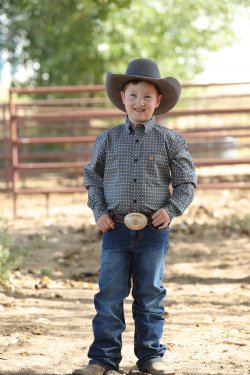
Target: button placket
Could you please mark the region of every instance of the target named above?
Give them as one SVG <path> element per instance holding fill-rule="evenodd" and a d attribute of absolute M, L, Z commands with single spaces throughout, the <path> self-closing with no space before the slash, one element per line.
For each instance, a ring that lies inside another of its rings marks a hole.
<path fill-rule="evenodd" d="M 137 134 L 139 133 L 137 131 L 134 135 L 133 148 L 133 157 L 132 155 L 133 163 L 133 170 L 131 176 L 133 182 L 132 193 L 131 200 L 132 198 L 132 206 L 134 211 L 136 211 L 136 207 L 138 202 L 138 194 L 139 196 L 138 187 L 138 178 L 141 160 L 140 159 L 140 140 L 141 134 Z"/>

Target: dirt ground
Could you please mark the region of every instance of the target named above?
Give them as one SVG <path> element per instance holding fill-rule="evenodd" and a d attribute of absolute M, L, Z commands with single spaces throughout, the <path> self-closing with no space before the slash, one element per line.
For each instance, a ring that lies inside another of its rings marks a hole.
<path fill-rule="evenodd" d="M 11 198 L 1 195 L 2 216 L 9 217 L 10 230 L 15 246 L 32 248 L 30 255 L 26 258 L 22 267 L 14 272 L 9 289 L 0 289 L 0 375 L 49 375 L 70 374 L 73 369 L 87 363 L 87 351 L 92 339 L 91 321 L 94 314 L 93 297 L 98 288 L 98 277 L 101 236 L 94 224 L 92 214 L 86 206 L 86 196 L 77 194 L 68 196 L 55 195 L 50 198 L 51 216 L 45 217 L 45 202 L 42 196 L 19 197 L 19 217 L 16 221 L 11 218 Z M 244 221 L 249 212 L 250 191 L 224 191 L 198 191 L 195 200 L 184 216 L 175 220 L 171 226 L 169 251 L 167 256 L 164 283 L 168 291 L 165 301 L 165 329 L 162 341 L 167 344 L 168 350 L 165 359 L 170 369 L 174 369 L 178 375 L 250 375 L 250 245 L 250 219 Z M 120 366 L 128 372 L 137 363 L 133 351 L 133 321 L 131 315 L 132 296 L 125 301 L 127 327 L 123 337 L 123 359 Z"/>

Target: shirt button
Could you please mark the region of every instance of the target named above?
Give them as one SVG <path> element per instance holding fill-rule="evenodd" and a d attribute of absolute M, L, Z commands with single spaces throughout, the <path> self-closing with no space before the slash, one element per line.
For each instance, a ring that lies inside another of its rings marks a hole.
<path fill-rule="evenodd" d="M 139 143 L 139 139 L 136 139 L 135 142 L 138 143 Z"/>
<path fill-rule="evenodd" d="M 137 178 L 134 178 L 134 182 L 137 182 Z"/>
<path fill-rule="evenodd" d="M 137 162 L 138 160 L 139 159 L 135 158 L 134 161 Z"/>
<path fill-rule="evenodd" d="M 133 203 L 136 203 L 138 201 L 135 199 L 134 198 Z"/>

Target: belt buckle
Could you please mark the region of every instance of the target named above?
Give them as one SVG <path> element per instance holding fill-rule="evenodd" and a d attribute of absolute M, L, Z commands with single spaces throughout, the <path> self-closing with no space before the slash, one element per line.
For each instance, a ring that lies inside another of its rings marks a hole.
<path fill-rule="evenodd" d="M 144 214 L 138 213 L 128 213 L 124 218 L 124 224 L 125 224 L 127 228 L 134 230 L 138 230 L 142 229 L 146 226 L 148 222 L 147 218 Z"/>

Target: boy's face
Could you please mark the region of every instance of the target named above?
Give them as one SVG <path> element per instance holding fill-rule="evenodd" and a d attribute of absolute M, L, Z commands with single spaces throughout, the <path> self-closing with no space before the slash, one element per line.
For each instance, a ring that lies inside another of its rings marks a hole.
<path fill-rule="evenodd" d="M 141 124 L 149 120 L 152 116 L 156 108 L 158 108 L 161 100 L 162 96 L 158 94 L 157 90 L 154 84 L 144 81 L 142 81 L 135 84 L 129 83 L 121 93 L 121 97 L 127 113 L 129 119 L 132 124 Z"/>

